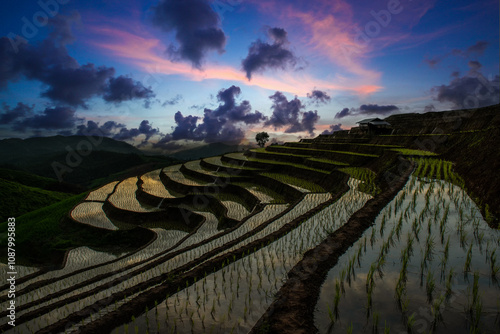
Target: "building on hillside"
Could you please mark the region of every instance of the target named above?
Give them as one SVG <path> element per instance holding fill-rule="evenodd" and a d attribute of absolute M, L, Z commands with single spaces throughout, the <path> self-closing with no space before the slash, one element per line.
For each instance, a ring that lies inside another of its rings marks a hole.
<path fill-rule="evenodd" d="M 392 133 L 392 129 L 391 124 L 385 121 L 378 118 L 369 118 L 371 119 L 366 119 L 356 122 L 359 126 L 360 131 L 370 134 L 390 134 Z"/>

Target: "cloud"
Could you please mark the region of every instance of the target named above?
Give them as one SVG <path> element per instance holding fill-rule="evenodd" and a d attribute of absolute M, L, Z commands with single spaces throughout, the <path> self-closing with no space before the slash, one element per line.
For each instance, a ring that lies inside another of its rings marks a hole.
<path fill-rule="evenodd" d="M 305 106 L 297 97 L 289 101 L 283 93 L 277 91 L 276 93 L 269 97 L 273 103 L 271 108 L 273 111 L 272 115 L 269 120 L 265 122 L 265 126 L 271 126 L 276 129 L 286 127 L 285 133 L 294 133 L 306 131 L 311 135 L 314 135 L 315 125 L 320 118 L 316 111 L 310 111 L 304 112 Z"/>
<path fill-rule="evenodd" d="M 465 49 L 457 49 L 459 48 L 454 49 L 450 52 L 444 55 L 424 59 L 424 62 L 428 64 L 432 69 L 438 64 L 442 62 L 443 60 L 451 55 L 460 57 L 469 58 L 473 56 L 478 56 L 482 55 L 489 45 L 488 41 L 479 41 L 474 44 L 470 46 Z"/>
<path fill-rule="evenodd" d="M 350 108 L 345 108 L 343 109 L 335 115 L 335 118 L 341 118 L 351 115 L 351 113 L 349 109 Z"/>
<path fill-rule="evenodd" d="M 8 37 L 0 37 L 0 85 L 0 89 L 6 89 L 9 82 L 16 81 L 23 77 L 29 80 L 35 80 L 41 82 L 45 90 L 40 95 L 48 98 L 52 101 L 75 107 L 79 106 L 86 107 L 86 100 L 96 96 L 104 96 L 106 101 L 119 102 L 134 99 L 148 99 L 155 95 L 152 91 L 129 78 L 121 76 L 115 79 L 115 69 L 111 67 L 97 66 L 91 63 L 81 65 L 67 53 L 66 44 L 74 40 L 71 30 L 71 24 L 79 20 L 79 15 L 75 14 L 69 17 L 60 15 L 50 21 L 52 31 L 46 39 L 34 45 L 25 43 L 16 46 L 17 53 Z"/>
<path fill-rule="evenodd" d="M 326 92 L 318 90 L 313 90 L 312 92 L 307 94 L 307 97 L 312 100 L 318 105 L 322 103 L 325 104 L 329 103 L 331 100 L 331 98 Z"/>
<path fill-rule="evenodd" d="M 385 105 L 369 104 L 367 105 L 361 105 L 359 109 L 360 109 L 360 113 L 358 114 L 373 114 L 384 115 L 389 114 L 392 112 L 400 110 L 397 106 L 393 105 Z"/>
<path fill-rule="evenodd" d="M 84 124 L 77 126 L 77 130 L 75 135 L 79 135 L 84 136 L 91 134 L 98 134 L 107 137 L 113 137 L 117 132 L 123 128 L 127 128 L 124 124 L 118 123 L 114 121 L 108 121 L 101 125 L 98 123 L 91 120 L 88 120 L 86 125 Z"/>
<path fill-rule="evenodd" d="M 153 128 L 151 124 L 150 124 L 148 120 L 143 120 L 138 128 L 126 129 L 128 128 L 121 128 L 117 134 L 113 136 L 114 139 L 119 140 L 132 140 L 136 138 L 141 135 L 145 135 L 145 138 L 141 145 L 146 144 L 152 136 L 161 135 L 161 134 L 158 128 Z"/>
<path fill-rule="evenodd" d="M 219 27 L 220 23 L 219 17 L 211 7 L 209 2 L 205 0 L 161 0 L 157 6 L 152 7 L 153 15 L 153 23 L 166 32 L 175 31 L 175 37 L 179 46 L 170 45 L 167 50 L 167 54 L 174 60 L 188 60 L 195 67 L 199 69 L 202 67 L 202 63 L 208 52 L 213 51 L 224 52 L 226 37 L 224 33 Z"/>
<path fill-rule="evenodd" d="M 433 68 L 442 61 L 442 58 L 436 56 L 431 59 L 427 58 L 423 61 L 429 65 L 429 67 Z"/>
<path fill-rule="evenodd" d="M 339 131 L 343 130 L 341 126 L 343 124 L 339 123 L 338 124 L 334 124 L 330 125 L 330 130 L 325 130 L 320 134 L 325 135 L 330 135 L 337 131 Z"/>
<path fill-rule="evenodd" d="M 429 112 L 433 112 L 437 111 L 437 110 L 433 104 L 430 104 L 424 107 L 424 111 L 425 113 Z"/>
<path fill-rule="evenodd" d="M 468 55 L 482 55 L 489 45 L 490 44 L 486 41 L 478 41 L 473 45 L 467 48 L 465 52 Z"/>
<path fill-rule="evenodd" d="M 102 42 L 97 38 L 90 43 L 105 50 L 111 55 L 133 64 L 142 70 L 148 72 L 154 69 L 156 74 L 175 75 L 180 75 L 189 80 L 195 81 L 214 80 L 225 80 L 239 83 L 249 86 L 255 86 L 274 91 L 278 90 L 305 97 L 312 87 L 318 87 L 325 90 L 338 91 L 345 91 L 359 95 L 366 95 L 382 90 L 381 86 L 370 84 L 365 80 L 353 81 L 342 78 L 324 80 L 313 77 L 302 71 L 293 73 L 282 72 L 267 76 L 255 74 L 250 82 L 240 68 L 212 64 L 207 64 L 202 72 L 185 63 L 173 62 L 159 55 L 158 49 L 163 49 L 161 41 L 151 36 L 148 38 L 111 27 L 90 27 L 89 29 L 101 37 L 105 36 L 108 42 Z"/>
<path fill-rule="evenodd" d="M 165 107 L 168 105 L 172 106 L 178 104 L 183 98 L 184 97 L 180 94 L 177 94 L 176 96 L 168 100 L 165 100 L 162 104 L 162 105 L 160 106 Z"/>
<path fill-rule="evenodd" d="M 486 78 L 479 72 L 480 64 L 477 62 L 470 62 L 471 71 L 466 75 L 462 77 L 454 77 L 448 85 L 443 85 L 434 87 L 430 90 L 435 94 L 435 100 L 445 103 L 447 102 L 452 104 L 453 108 L 458 109 L 483 107 L 498 104 L 500 99 L 499 76 L 497 75 L 491 79 Z"/>
<path fill-rule="evenodd" d="M 367 104 L 361 105 L 358 109 L 354 108 L 349 109 L 345 108 L 341 111 L 335 115 L 335 118 L 340 119 L 349 116 L 377 115 L 384 116 L 400 110 L 398 106 L 392 105 L 388 105 Z"/>
<path fill-rule="evenodd" d="M 271 44 L 264 42 L 259 39 L 250 45 L 247 57 L 242 62 L 243 69 L 246 73 L 246 77 L 251 81 L 252 74 L 257 72 L 260 73 L 268 69 L 285 69 L 296 66 L 297 59 L 293 53 L 288 48 L 287 32 L 281 28 L 268 28 L 268 34 L 273 43 Z"/>
<path fill-rule="evenodd" d="M 75 110 L 70 107 L 49 107 L 40 113 L 27 117 L 22 120 L 13 123 L 13 129 L 19 131 L 24 131 L 29 128 L 32 129 L 41 129 L 50 130 L 69 129 L 74 128 L 77 123 L 82 120 L 75 116 Z"/>
<path fill-rule="evenodd" d="M 109 84 L 105 91 L 103 96 L 104 100 L 108 102 L 118 103 L 135 99 L 143 99 L 148 101 L 155 97 L 155 93 L 149 88 L 144 87 L 142 83 L 134 80 L 128 77 L 120 75 L 119 77 L 109 79 Z"/>
<path fill-rule="evenodd" d="M 468 64 L 471 70 L 473 71 L 477 71 L 482 67 L 481 63 L 477 61 L 472 61 L 472 60 L 468 62 Z"/>
<path fill-rule="evenodd" d="M 21 118 L 24 118 L 33 113 L 34 106 L 29 106 L 21 102 L 19 102 L 16 107 L 12 108 L 3 102 L 2 111 L 0 114 L 0 125 L 7 125 L 12 123 L 12 122 Z"/>
<path fill-rule="evenodd" d="M 176 125 L 171 133 L 164 136 L 159 142 L 153 145 L 157 148 L 165 148 L 167 144 L 172 141 L 181 140 L 204 141 L 208 143 L 218 142 L 233 143 L 238 143 L 244 139 L 245 133 L 241 125 L 255 125 L 267 119 L 261 112 L 257 111 L 252 112 L 251 104 L 245 100 L 238 104 L 236 99 L 241 93 L 241 89 L 234 85 L 228 88 L 220 90 L 217 95 L 217 98 L 220 103 L 216 109 L 211 109 L 205 108 L 203 117 L 189 115 L 185 116 L 179 111 L 175 114 L 174 118 Z"/>

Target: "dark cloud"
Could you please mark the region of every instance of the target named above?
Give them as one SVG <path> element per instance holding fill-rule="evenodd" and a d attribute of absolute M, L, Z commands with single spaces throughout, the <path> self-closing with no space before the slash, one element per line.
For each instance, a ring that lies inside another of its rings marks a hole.
<path fill-rule="evenodd" d="M 170 106 L 178 104 L 183 98 L 183 96 L 179 94 L 176 95 L 176 96 L 168 100 L 165 100 L 162 104 L 161 106 L 164 107 L 168 106 L 166 105 L 170 105 Z"/>
<path fill-rule="evenodd" d="M 373 114 L 384 115 L 389 114 L 395 111 L 398 111 L 399 109 L 397 106 L 393 105 L 385 105 L 370 104 L 366 105 L 361 105 L 359 109 L 360 110 L 359 114 Z"/>
<path fill-rule="evenodd" d="M 336 116 L 334 117 L 339 119 L 344 117 L 349 116 L 352 114 L 350 110 L 348 109 L 350 108 L 345 108 L 343 109 L 335 115 Z"/>
<path fill-rule="evenodd" d="M 86 125 L 84 124 L 77 126 L 77 130 L 75 134 L 78 135 L 99 135 L 107 137 L 113 137 L 117 131 L 127 127 L 123 124 L 114 122 L 115 121 L 108 121 L 101 125 L 91 120 L 88 120 Z"/>
<path fill-rule="evenodd" d="M 16 107 L 12 108 L 4 103 L 2 107 L 2 110 L 0 114 L 0 125 L 6 125 L 10 124 L 14 121 L 28 116 L 33 113 L 34 106 L 29 106 L 23 103 L 19 102 Z"/>
<path fill-rule="evenodd" d="M 433 68 L 442 61 L 442 58 L 440 57 L 435 57 L 430 59 L 428 58 L 424 59 L 424 62 L 428 64 L 431 68 Z"/>
<path fill-rule="evenodd" d="M 330 129 L 329 130 L 325 130 L 320 134 L 325 135 L 330 135 L 337 131 L 339 131 L 343 130 L 341 126 L 343 124 L 339 123 L 338 124 L 334 124 L 330 125 Z"/>
<path fill-rule="evenodd" d="M 66 45 L 74 42 L 75 38 L 72 31 L 72 25 L 77 24 L 81 24 L 81 17 L 78 12 L 74 12 L 67 16 L 61 15 L 57 15 L 50 19 L 50 24 L 53 29 L 50 34 L 50 38 L 60 45 Z"/>
<path fill-rule="evenodd" d="M 250 45 L 248 55 L 242 62 L 243 69 L 246 73 L 247 78 L 250 80 L 254 72 L 261 72 L 267 69 L 286 69 L 295 66 L 297 62 L 297 59 L 293 53 L 287 48 L 288 44 L 287 33 L 284 29 L 278 28 L 268 28 L 268 34 L 273 43 L 271 44 L 264 42 L 259 39 Z"/>
<path fill-rule="evenodd" d="M 253 112 L 250 103 L 245 100 L 238 104 L 236 99 L 241 93 L 241 88 L 234 86 L 230 87 L 219 91 L 217 98 L 220 103 L 216 109 L 211 109 L 205 108 L 203 117 L 189 115 L 185 116 L 179 111 L 175 114 L 174 118 L 176 125 L 171 133 L 163 137 L 154 147 L 163 148 L 172 141 L 183 140 L 204 141 L 208 143 L 218 142 L 237 143 L 244 139 L 245 132 L 240 125 L 250 125 L 257 124 L 266 119 L 264 115 L 258 111 Z"/>
<path fill-rule="evenodd" d="M 144 87 L 142 83 L 134 80 L 128 77 L 122 75 L 115 78 L 109 78 L 109 84 L 103 96 L 104 100 L 108 102 L 118 103 L 135 99 L 140 99 L 149 100 L 155 97 L 154 92 L 149 88 Z"/>
<path fill-rule="evenodd" d="M 307 97 L 312 100 L 317 104 L 322 104 L 320 103 L 326 104 L 331 101 L 331 98 L 326 92 L 318 90 L 313 90 L 312 92 L 307 94 Z"/>
<path fill-rule="evenodd" d="M 499 77 L 498 75 L 491 79 L 486 78 L 476 69 L 477 64 L 473 63 L 470 73 L 462 77 L 455 77 L 448 85 L 444 85 L 433 87 L 432 91 L 435 95 L 435 100 L 442 102 L 448 102 L 452 104 L 454 109 L 474 108 L 488 106 L 498 104 L 500 99 Z"/>
<path fill-rule="evenodd" d="M 279 91 L 269 97 L 273 103 L 271 108 L 273 111 L 272 115 L 269 120 L 265 122 L 265 126 L 271 126 L 277 129 L 283 127 L 287 127 L 285 130 L 286 133 L 295 133 L 305 131 L 309 132 L 310 135 L 314 135 L 315 125 L 320 118 L 316 111 L 310 111 L 304 112 L 305 107 L 301 101 L 296 97 L 289 101 L 284 94 Z"/>
<path fill-rule="evenodd" d="M 220 23 L 219 17 L 211 7 L 207 0 L 161 0 L 158 5 L 153 7 L 153 23 L 166 32 L 175 31 L 175 37 L 179 45 L 178 49 L 171 44 L 167 51 L 171 59 L 181 59 L 190 61 L 194 67 L 201 68 L 203 60 L 209 51 L 217 51 L 220 53 L 224 52 L 226 37 L 224 33 L 219 27 Z"/>
<path fill-rule="evenodd" d="M 455 77 L 456 78 L 460 76 L 460 72 L 459 71 L 455 71 L 451 73 L 451 77 Z"/>
<path fill-rule="evenodd" d="M 40 95 L 55 102 L 75 107 L 79 106 L 86 107 L 86 100 L 96 96 L 102 96 L 108 101 L 119 102 L 132 99 L 148 99 L 155 95 L 151 90 L 144 87 L 139 83 L 122 76 L 114 78 L 115 71 L 113 67 L 97 66 L 91 63 L 81 65 L 69 55 L 65 45 L 74 39 L 71 30 L 71 24 L 79 19 L 79 15 L 75 14 L 69 17 L 60 15 L 50 21 L 52 30 L 48 37 L 39 43 L 33 45 L 25 43 L 16 46 L 17 52 L 15 51 L 8 37 L 0 37 L 0 89 L 6 89 L 9 82 L 18 80 L 23 77 L 29 80 L 35 80 L 41 82 L 45 90 Z"/>
<path fill-rule="evenodd" d="M 185 118 L 179 110 L 174 117 L 175 122 L 177 125 L 171 135 L 171 140 L 179 140 L 183 139 L 194 140 L 202 140 L 195 132 L 197 129 L 197 123 L 200 118 L 196 116 L 188 115 Z"/>
<path fill-rule="evenodd" d="M 159 129 L 152 127 L 148 120 L 143 120 L 140 124 L 139 128 L 133 128 L 131 129 L 123 128 L 112 138 L 119 140 L 131 140 L 141 135 L 145 135 L 145 142 L 147 142 L 151 137 L 155 135 L 159 135 L 160 133 Z"/>
<path fill-rule="evenodd" d="M 18 131 L 24 131 L 29 128 L 34 129 L 56 130 L 63 129 L 70 129 L 74 128 L 76 124 L 82 120 L 75 116 L 75 109 L 68 107 L 54 107 L 50 108 L 47 108 L 40 113 L 35 114 L 18 121 L 12 123 L 13 128 Z"/>
<path fill-rule="evenodd" d="M 436 109 L 434 105 L 432 104 L 428 105 L 424 107 L 424 112 L 432 112 L 436 111 Z"/>
<path fill-rule="evenodd" d="M 103 66 L 96 68 L 94 64 L 88 64 L 75 68 L 60 68 L 52 69 L 48 68 L 42 76 L 35 78 L 48 85 L 48 89 L 40 95 L 57 102 L 61 102 L 73 106 L 81 106 L 86 107 L 85 101 L 90 98 L 104 93 L 108 91 L 108 81 L 114 74 L 114 69 Z"/>
<path fill-rule="evenodd" d="M 369 104 L 367 105 L 361 105 L 358 109 L 354 108 L 349 109 L 345 108 L 334 116 L 338 119 L 348 116 L 356 116 L 373 115 L 377 115 L 384 116 L 400 110 L 398 106 L 392 105 L 385 105 Z"/>
<path fill-rule="evenodd" d="M 468 64 L 471 70 L 473 71 L 477 71 L 482 67 L 481 63 L 477 61 L 472 61 L 472 60 L 468 62 Z"/>
<path fill-rule="evenodd" d="M 489 43 L 485 41 L 478 41 L 473 45 L 467 48 L 465 52 L 466 52 L 467 55 L 482 55 L 489 45 Z"/>
<path fill-rule="evenodd" d="M 253 112 L 250 103 L 245 100 L 238 104 L 235 98 L 240 95 L 241 91 L 239 87 L 233 85 L 227 89 L 219 91 L 217 98 L 220 103 L 219 107 L 213 110 L 205 108 L 203 120 L 196 130 L 197 136 L 207 142 L 222 142 L 239 143 L 244 137 L 245 132 L 236 124 L 255 125 L 267 119 L 261 112 L 257 111 Z"/>
<path fill-rule="evenodd" d="M 454 49 L 450 52 L 444 55 L 424 59 L 424 62 L 428 64 L 432 69 L 450 55 L 462 57 L 469 58 L 473 56 L 478 56 L 482 55 L 489 45 L 489 43 L 485 41 L 479 41 L 465 49 Z"/>
<path fill-rule="evenodd" d="M 145 138 L 140 145 L 144 145 L 148 143 L 150 138 L 156 135 L 162 136 L 161 132 L 157 128 L 153 128 L 152 124 L 147 120 L 143 120 L 140 124 L 138 128 L 128 128 L 123 124 L 112 121 L 108 121 L 101 125 L 99 123 L 89 120 L 86 125 L 84 124 L 78 126 L 75 135 L 97 135 L 112 138 L 118 140 L 133 140 L 142 135 L 145 137 Z"/>

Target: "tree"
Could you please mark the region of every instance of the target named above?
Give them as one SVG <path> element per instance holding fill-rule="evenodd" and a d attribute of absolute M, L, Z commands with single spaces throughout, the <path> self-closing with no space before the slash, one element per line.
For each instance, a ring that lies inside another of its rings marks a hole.
<path fill-rule="evenodd" d="M 264 147 L 264 146 L 269 140 L 269 136 L 267 132 L 261 132 L 256 135 L 256 140 L 258 144 L 260 147 Z"/>

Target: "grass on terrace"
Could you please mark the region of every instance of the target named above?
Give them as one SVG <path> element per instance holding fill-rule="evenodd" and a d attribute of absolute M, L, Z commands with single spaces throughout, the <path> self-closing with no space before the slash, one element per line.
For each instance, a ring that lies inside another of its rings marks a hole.
<path fill-rule="evenodd" d="M 277 146 L 273 146 L 273 148 L 283 149 L 300 150 L 306 151 L 323 152 L 328 152 L 333 153 L 344 154 L 360 156 L 373 157 L 377 158 L 380 156 L 372 154 L 361 153 L 346 151 L 339 151 L 331 150 L 317 149 L 303 148 L 295 147 L 279 146 L 275 145 Z"/>
<path fill-rule="evenodd" d="M 310 158 L 307 160 L 321 162 L 330 164 L 338 166 L 349 166 L 349 164 L 344 162 L 335 161 L 330 159 L 320 158 Z"/>
<path fill-rule="evenodd" d="M 401 153 L 402 155 L 413 156 L 437 156 L 437 154 L 433 152 L 429 151 L 412 149 L 400 148 L 398 149 L 394 149 L 392 150 Z"/>
<path fill-rule="evenodd" d="M 266 164 L 272 165 L 291 166 L 303 169 L 308 170 L 319 172 L 326 174 L 328 174 L 331 172 L 326 170 L 314 168 L 301 164 L 294 163 L 288 162 L 271 160 L 254 158 L 252 157 L 248 157 L 244 156 L 247 162 L 248 161 L 258 162 Z M 282 155 L 286 155 L 290 156 L 289 154 L 277 153 L 275 154 Z M 238 157 L 233 155 L 231 158 L 234 159 L 238 159 Z M 275 152 L 265 152 L 268 153 L 272 154 Z M 306 156 L 306 158 L 311 158 L 308 156 Z M 241 159 L 243 160 L 243 156 Z"/>
<path fill-rule="evenodd" d="M 312 192 L 327 192 L 324 188 L 317 184 L 303 179 L 290 176 L 278 173 L 262 173 L 261 175 L 269 177 L 274 179 L 280 182 L 296 186 L 301 188 L 306 189 Z"/>
<path fill-rule="evenodd" d="M 349 167 L 345 168 L 338 169 L 345 173 L 350 175 L 350 176 L 363 182 L 363 183 L 358 186 L 358 190 L 372 195 L 374 196 L 378 194 L 381 190 L 377 186 L 375 182 L 376 177 L 376 173 L 367 168 L 361 167 Z"/>
<path fill-rule="evenodd" d="M 248 189 L 253 189 L 265 194 L 273 198 L 273 201 L 269 202 L 272 204 L 284 204 L 288 203 L 284 197 L 280 194 L 276 192 L 269 188 L 256 184 L 245 182 L 237 182 L 239 183 L 234 183 L 234 184 L 242 187 Z"/>

